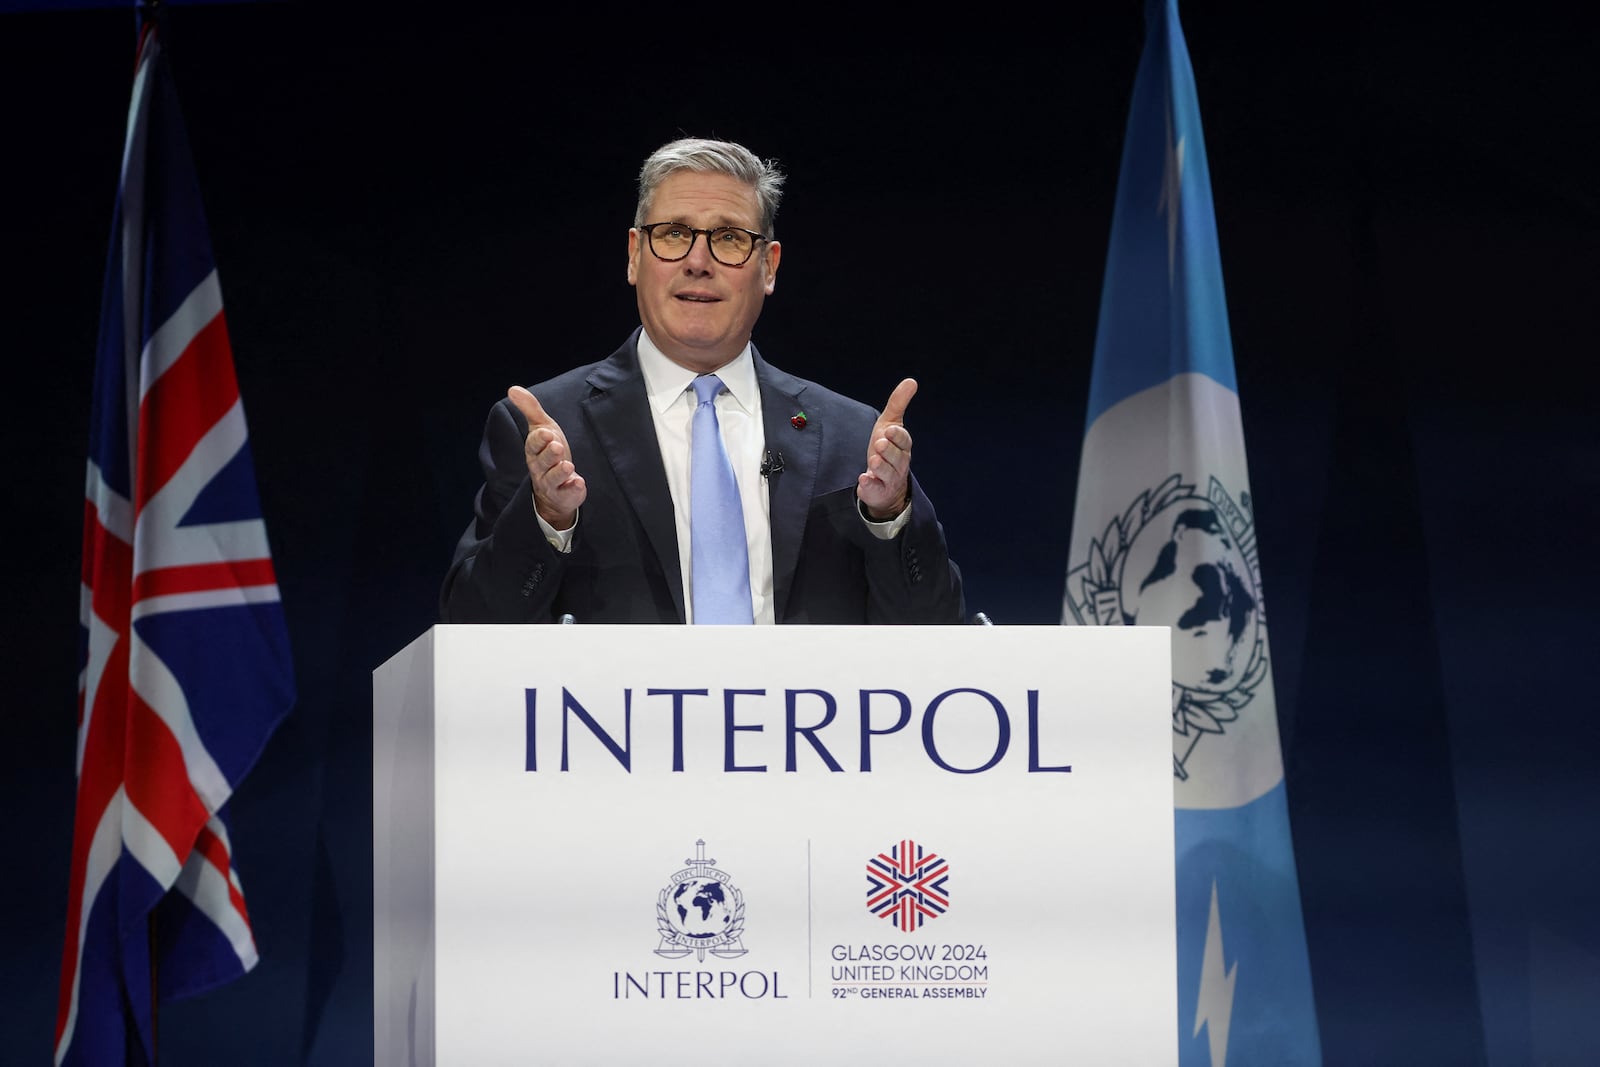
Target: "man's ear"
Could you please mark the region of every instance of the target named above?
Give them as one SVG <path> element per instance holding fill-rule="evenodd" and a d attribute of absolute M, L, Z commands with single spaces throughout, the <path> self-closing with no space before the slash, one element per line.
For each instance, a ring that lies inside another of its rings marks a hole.
<path fill-rule="evenodd" d="M 628 238 L 628 251 L 627 280 L 630 285 L 637 285 L 637 255 L 639 250 L 641 234 L 637 228 L 630 228 Z"/>
<path fill-rule="evenodd" d="M 764 290 L 766 295 L 771 295 L 775 289 L 776 275 L 781 258 L 781 243 L 774 241 L 767 243 L 763 259 L 763 264 L 766 275 Z"/>

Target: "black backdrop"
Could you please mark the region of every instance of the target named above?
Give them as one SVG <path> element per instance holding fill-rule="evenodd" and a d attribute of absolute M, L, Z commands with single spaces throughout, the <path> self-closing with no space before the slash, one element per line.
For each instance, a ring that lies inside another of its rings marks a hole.
<path fill-rule="evenodd" d="M 166 38 L 205 199 L 296 658 L 300 701 L 233 804 L 239 861 L 264 961 L 247 979 L 163 1013 L 163 1063 L 346 1063 L 371 1058 L 370 670 L 434 621 L 436 590 L 477 485 L 473 451 L 487 406 L 511 384 L 608 354 L 636 321 L 623 258 L 638 160 L 681 132 L 739 139 L 789 169 L 784 268 L 755 336 L 773 361 L 877 405 L 906 373 L 924 384 L 910 411 L 919 467 L 966 575 L 969 603 L 1004 624 L 1057 622 L 1098 298 L 1126 108 L 1142 38 L 1142 4 L 1123 0 L 1040 24 L 1004 23 L 870 32 L 853 19 L 751 20 L 712 34 L 703 18 L 559 25 L 549 16 L 258 3 L 170 9 Z M 1600 1044 L 1600 857 L 1593 653 L 1600 450 L 1592 388 L 1600 198 L 1594 178 L 1597 85 L 1586 35 L 1534 7 L 1427 14 L 1360 4 L 1313 10 L 1192 5 L 1183 11 L 1206 130 L 1260 534 L 1296 843 L 1322 1038 L 1329 1063 L 1574 1063 Z M 0 1059 L 48 1057 L 70 845 L 78 555 L 87 413 L 101 281 L 135 46 L 132 13 L 91 9 L 0 17 L 5 261 L 7 548 L 19 576 L 4 612 L 8 694 L 0 721 L 0 804 L 17 861 L 3 885 Z M 882 229 L 878 255 L 844 249 L 844 225 Z M 674 63 L 654 60 L 656 41 L 678 41 Z M 734 44 L 730 70 L 714 61 L 716 41 Z"/>

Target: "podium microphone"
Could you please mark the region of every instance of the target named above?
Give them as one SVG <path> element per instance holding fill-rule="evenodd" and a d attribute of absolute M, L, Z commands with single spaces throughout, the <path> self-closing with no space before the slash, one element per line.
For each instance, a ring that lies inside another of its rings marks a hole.
<path fill-rule="evenodd" d="M 576 622 L 574 614 L 569 613 L 563 613 L 558 620 L 559 624 L 564 625 L 572 625 Z"/>
<path fill-rule="evenodd" d="M 784 461 L 781 451 L 776 453 L 771 450 L 767 450 L 760 466 L 759 471 L 761 477 L 768 478 L 772 475 L 780 473 L 784 470 Z"/>

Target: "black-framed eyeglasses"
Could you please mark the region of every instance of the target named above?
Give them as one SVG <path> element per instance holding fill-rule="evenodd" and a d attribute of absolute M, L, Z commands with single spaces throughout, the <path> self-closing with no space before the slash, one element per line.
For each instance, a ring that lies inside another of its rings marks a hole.
<path fill-rule="evenodd" d="M 769 240 L 765 235 L 741 227 L 727 226 L 705 229 L 697 229 L 678 222 L 657 222 L 637 227 L 645 233 L 651 251 L 659 259 L 669 262 L 681 260 L 689 254 L 697 237 L 705 234 L 711 255 L 719 262 L 729 266 L 741 266 L 749 260 L 758 242 Z"/>

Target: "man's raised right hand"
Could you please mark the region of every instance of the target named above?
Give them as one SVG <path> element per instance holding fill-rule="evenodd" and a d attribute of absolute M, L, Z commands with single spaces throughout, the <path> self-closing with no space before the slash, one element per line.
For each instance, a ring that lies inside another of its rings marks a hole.
<path fill-rule="evenodd" d="M 586 481 L 577 473 L 570 456 L 570 447 L 560 425 L 547 414 L 533 393 L 520 386 L 512 386 L 508 391 L 508 398 L 527 419 L 529 430 L 524 443 L 526 464 L 532 484 L 536 509 L 541 518 L 557 531 L 566 531 L 575 524 L 577 510 L 587 497 Z"/>

